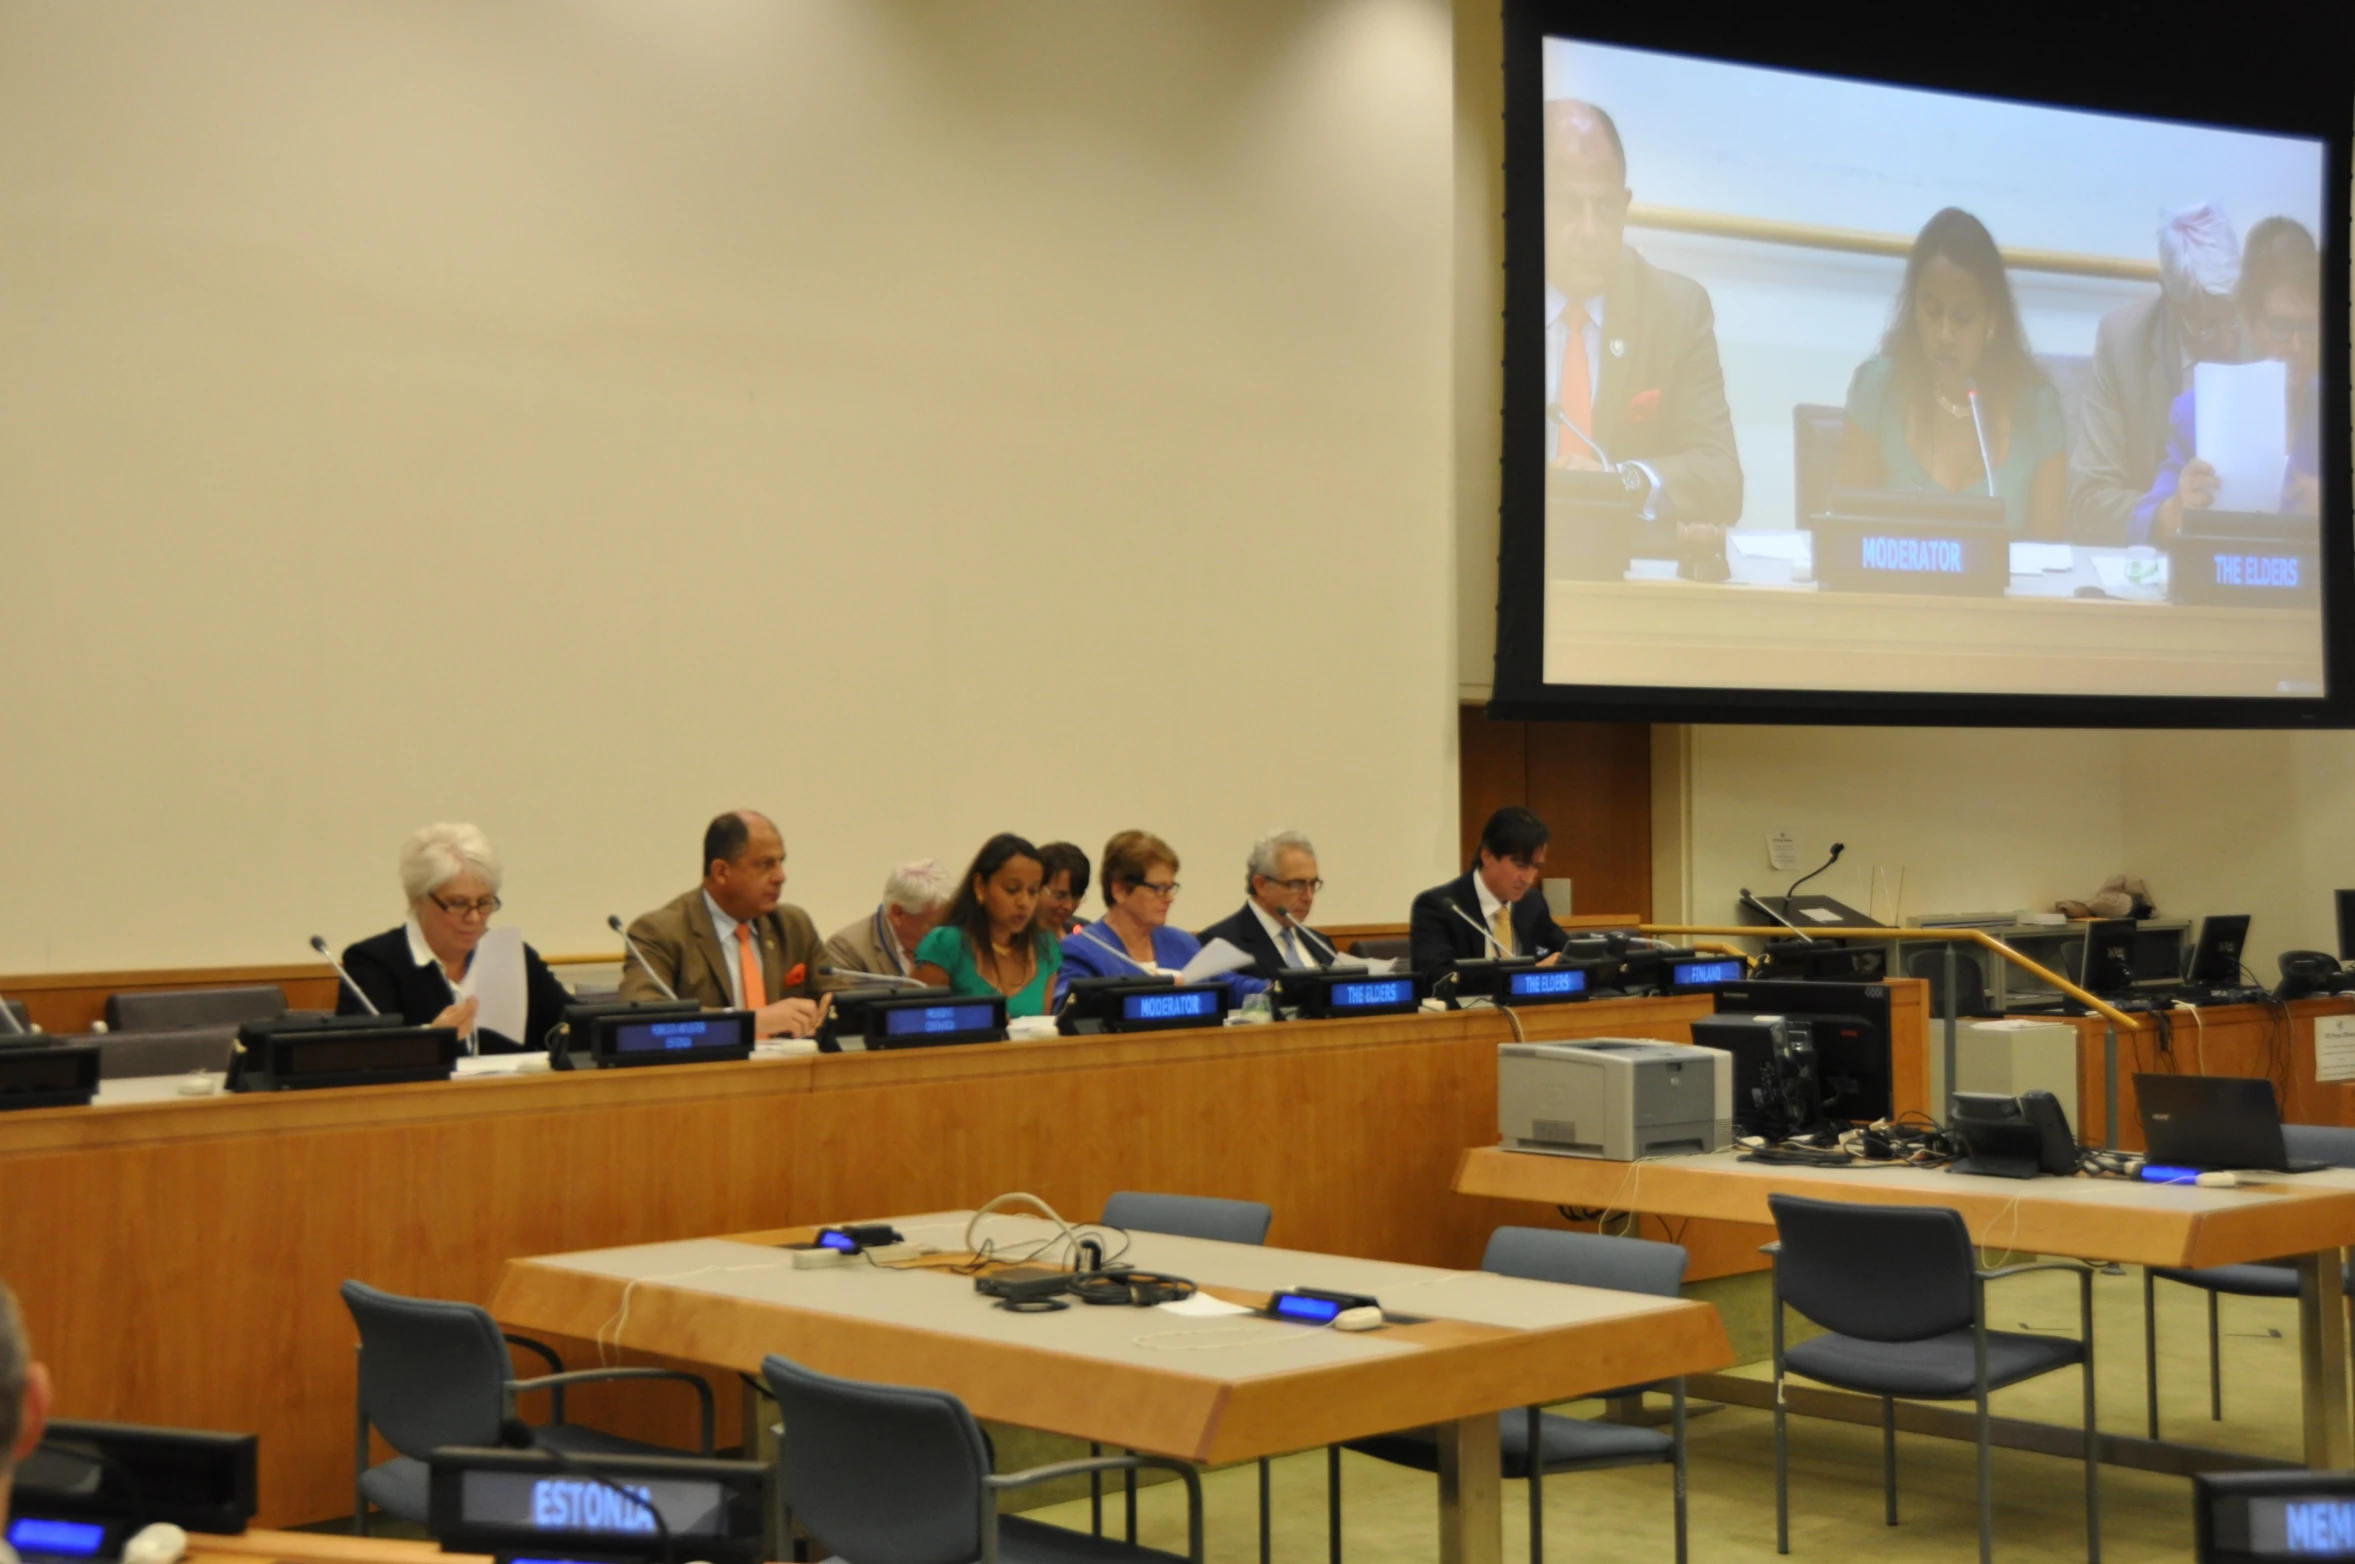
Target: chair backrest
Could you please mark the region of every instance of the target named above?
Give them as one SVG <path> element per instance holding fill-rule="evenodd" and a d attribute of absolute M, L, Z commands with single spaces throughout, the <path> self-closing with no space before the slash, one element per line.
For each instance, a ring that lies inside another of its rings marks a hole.
<path fill-rule="evenodd" d="M 1846 420 L 1845 407 L 1798 403 L 1794 408 L 1794 442 L 1795 526 L 1805 527 L 1810 516 L 1827 508 L 1839 467 Z"/>
<path fill-rule="evenodd" d="M 1352 942 L 1349 951 L 1351 955 L 1369 960 L 1408 960 L 1413 952 L 1411 938 L 1400 936 L 1362 938 Z"/>
<path fill-rule="evenodd" d="M 19 1028 L 26 1032 L 30 1032 L 32 1023 L 25 1005 L 20 1001 L 12 999 L 0 1000 L 15 1019 Z M 0 1026 L 0 1035 L 12 1038 L 19 1034 Z"/>
<path fill-rule="evenodd" d="M 1925 943 L 1907 951 L 1904 960 L 1905 976 L 1928 981 L 1931 1014 L 1936 1017 L 1944 1014 L 1945 950 Z M 1982 968 L 1976 956 L 1956 951 L 1956 1015 L 1968 1017 L 1988 1013 L 1990 1006 Z"/>
<path fill-rule="evenodd" d="M 781 1408 L 783 1433 L 778 1452 L 780 1494 L 798 1522 L 840 1556 L 864 1564 L 969 1564 L 981 1555 L 980 1523 L 991 1459 L 978 1425 L 958 1398 L 942 1391 L 855 1382 L 817 1373 L 780 1356 L 769 1355 L 762 1364 L 762 1377 Z"/>
<path fill-rule="evenodd" d="M 1775 1194 L 1768 1196 L 1781 1244 L 1774 1264 L 1777 1295 L 1807 1318 L 1842 1335 L 1887 1342 L 1919 1341 L 1971 1326 L 1975 1311 L 1975 1256 L 1961 1215 L 1949 1208 L 1870 1205 Z"/>
<path fill-rule="evenodd" d="M 1122 1191 L 1108 1198 L 1101 1225 L 1138 1232 L 1256 1245 L 1263 1244 L 1272 1219 L 1272 1208 L 1264 1203 L 1210 1197 Z"/>
<path fill-rule="evenodd" d="M 2334 1166 L 2355 1167 L 2355 1128 L 2323 1125 L 2283 1124 L 2282 1131 L 2286 1151 L 2291 1158 L 2328 1162 Z"/>
<path fill-rule="evenodd" d="M 370 1421 L 400 1454 L 421 1460 L 443 1445 L 496 1446 L 506 1409 L 505 1384 L 514 1374 L 507 1345 L 489 1312 L 472 1304 L 406 1298 L 346 1280 L 340 1291 L 361 1334 L 360 1396 Z"/>
<path fill-rule="evenodd" d="M 225 1072 L 230 1065 L 239 1028 L 235 1024 L 109 1033 L 76 1040 L 92 1042 L 99 1048 L 101 1079 L 112 1079 L 182 1074 L 195 1070 Z"/>
<path fill-rule="evenodd" d="M 109 1031 L 176 1029 L 201 1026 L 235 1025 L 246 1021 L 274 1019 L 285 1014 L 288 1008 L 284 992 L 277 984 L 193 990 L 112 994 L 105 1003 L 105 1018 Z"/>
<path fill-rule="evenodd" d="M 1685 1248 L 1678 1244 L 1584 1232 L 1507 1226 L 1494 1230 L 1480 1266 L 1484 1271 L 1519 1278 L 1670 1297 L 1678 1296 L 1689 1257 Z"/>

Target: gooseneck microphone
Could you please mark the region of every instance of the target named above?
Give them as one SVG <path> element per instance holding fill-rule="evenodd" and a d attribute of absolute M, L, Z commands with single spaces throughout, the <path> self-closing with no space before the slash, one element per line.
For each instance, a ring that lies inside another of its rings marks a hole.
<path fill-rule="evenodd" d="M 1969 407 L 1986 478 L 1990 497 L 1994 496 L 1995 477 L 1981 411 L 1981 399 L 1974 380 L 1965 379 L 1966 399 Z"/>
<path fill-rule="evenodd" d="M 618 915 L 608 915 L 608 926 L 622 938 L 629 956 L 635 958 L 667 1000 L 677 1001 L 679 997 L 673 988 L 647 961 L 642 952 L 629 935 Z"/>
<path fill-rule="evenodd" d="M 359 1003 L 370 1016 L 381 1016 L 381 1010 L 355 982 L 322 936 L 314 934 L 309 941 L 312 948 L 327 961 L 335 971 L 344 987 Z"/>
<path fill-rule="evenodd" d="M 1819 868 L 1795 880 L 1786 891 L 1784 899 L 1787 907 L 1790 898 L 1800 886 L 1823 873 L 1836 863 L 1844 851 L 1844 843 L 1835 842 L 1831 845 L 1829 857 Z"/>
<path fill-rule="evenodd" d="M 534 1429 L 520 1418 L 509 1416 L 499 1422 L 499 1441 L 505 1447 L 536 1452 L 547 1457 L 561 1470 L 616 1494 L 634 1510 L 644 1513 L 661 1539 L 665 1564 L 676 1564 L 677 1552 L 674 1534 L 648 1492 L 632 1488 L 577 1463 L 564 1451 L 538 1441 Z"/>
<path fill-rule="evenodd" d="M 1488 945 L 1495 948 L 1501 958 L 1510 959 L 1511 955 L 1488 927 L 1472 917 L 1453 901 L 1445 903 L 1449 910 L 1470 927 L 1479 932 Z"/>
<path fill-rule="evenodd" d="M 13 1009 L 4 998 L 0 998 L 0 1022 L 4 1022 L 8 1032 L 21 1036 L 30 1034 L 25 1026 L 16 1019 Z"/>
<path fill-rule="evenodd" d="M 1345 957 L 1326 940 L 1287 911 L 1281 915 L 1285 925 L 1322 947 L 1335 965 L 1360 960 L 1355 957 Z"/>
<path fill-rule="evenodd" d="M 823 976 L 864 980 L 879 985 L 925 990 L 931 986 L 912 977 L 868 971 L 863 969 L 829 966 L 818 969 Z"/>

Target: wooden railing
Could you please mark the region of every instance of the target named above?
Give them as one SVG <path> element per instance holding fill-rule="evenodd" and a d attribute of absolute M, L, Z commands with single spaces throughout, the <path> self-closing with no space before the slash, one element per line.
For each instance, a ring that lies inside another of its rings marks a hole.
<path fill-rule="evenodd" d="M 1627 222 L 1631 226 L 1803 248 L 1903 258 L 1909 254 L 1916 240 L 1911 236 L 1781 220 L 1636 203 L 1629 208 Z M 2007 269 L 2156 283 L 2160 273 L 2156 261 L 2027 247 L 2006 247 L 1999 250 Z"/>

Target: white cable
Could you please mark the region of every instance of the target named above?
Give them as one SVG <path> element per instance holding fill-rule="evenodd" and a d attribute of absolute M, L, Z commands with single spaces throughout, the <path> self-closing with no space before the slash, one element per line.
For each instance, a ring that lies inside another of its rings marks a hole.
<path fill-rule="evenodd" d="M 1275 1344 L 1304 1339 L 1334 1328 L 1333 1321 L 1288 1333 L 1269 1332 L 1257 1326 L 1234 1325 L 1142 1333 L 1131 1338 L 1131 1345 L 1147 1350 L 1168 1351 L 1205 1351 L 1252 1344 Z M 1187 1346 L 1161 1346 L 1156 1343 L 1177 1338 L 1204 1336 L 1248 1336 L 1247 1341 L 1225 1341 Z"/>
<path fill-rule="evenodd" d="M 608 1328 L 616 1363 L 623 1345 L 622 1338 L 635 1289 L 641 1284 L 680 1281 L 706 1275 L 771 1270 L 790 1272 L 791 1262 L 764 1261 L 760 1263 L 729 1266 L 706 1266 L 685 1272 L 635 1278 L 625 1284 L 617 1311 L 598 1327 L 593 1337 L 600 1367 L 615 1366 L 607 1360 Z"/>

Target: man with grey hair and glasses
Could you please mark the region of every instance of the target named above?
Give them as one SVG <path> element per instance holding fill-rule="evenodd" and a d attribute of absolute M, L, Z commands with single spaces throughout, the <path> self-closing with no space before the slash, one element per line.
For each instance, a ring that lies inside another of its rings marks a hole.
<path fill-rule="evenodd" d="M 956 889 L 950 874 L 930 857 L 904 863 L 893 869 L 887 879 L 881 902 L 864 918 L 834 932 L 825 943 L 826 964 L 852 972 L 866 972 L 895 977 L 911 976 L 914 967 L 913 952 L 923 936 L 933 928 Z"/>
<path fill-rule="evenodd" d="M 2227 215 L 2212 203 L 2167 213 L 2158 231 L 2159 293 L 2108 312 L 2099 323 L 2071 461 L 2067 535 L 2074 542 L 2098 545 L 2125 544 L 2133 509 L 2150 490 L 2167 451 L 2172 403 L 2190 385 L 2192 367 L 2200 361 L 2238 363 L 2246 358 L 2234 293 L 2240 270 L 2241 243 Z"/>
<path fill-rule="evenodd" d="M 1246 862 L 1247 901 L 1233 916 L 1200 931 L 1198 937 L 1204 945 L 1221 937 L 1254 958 L 1247 975 L 1271 981 L 1285 969 L 1331 966 L 1335 954 L 1331 946 L 1304 927 L 1322 883 L 1314 846 L 1306 835 L 1293 829 L 1266 833 L 1253 846 Z"/>
<path fill-rule="evenodd" d="M 33 1360 L 17 1302 L 5 1285 L 0 1283 L 0 1564 L 15 1564 L 15 1555 L 5 1541 L 10 1489 L 16 1467 L 40 1442 L 47 1420 L 51 1392 L 47 1369 Z"/>

